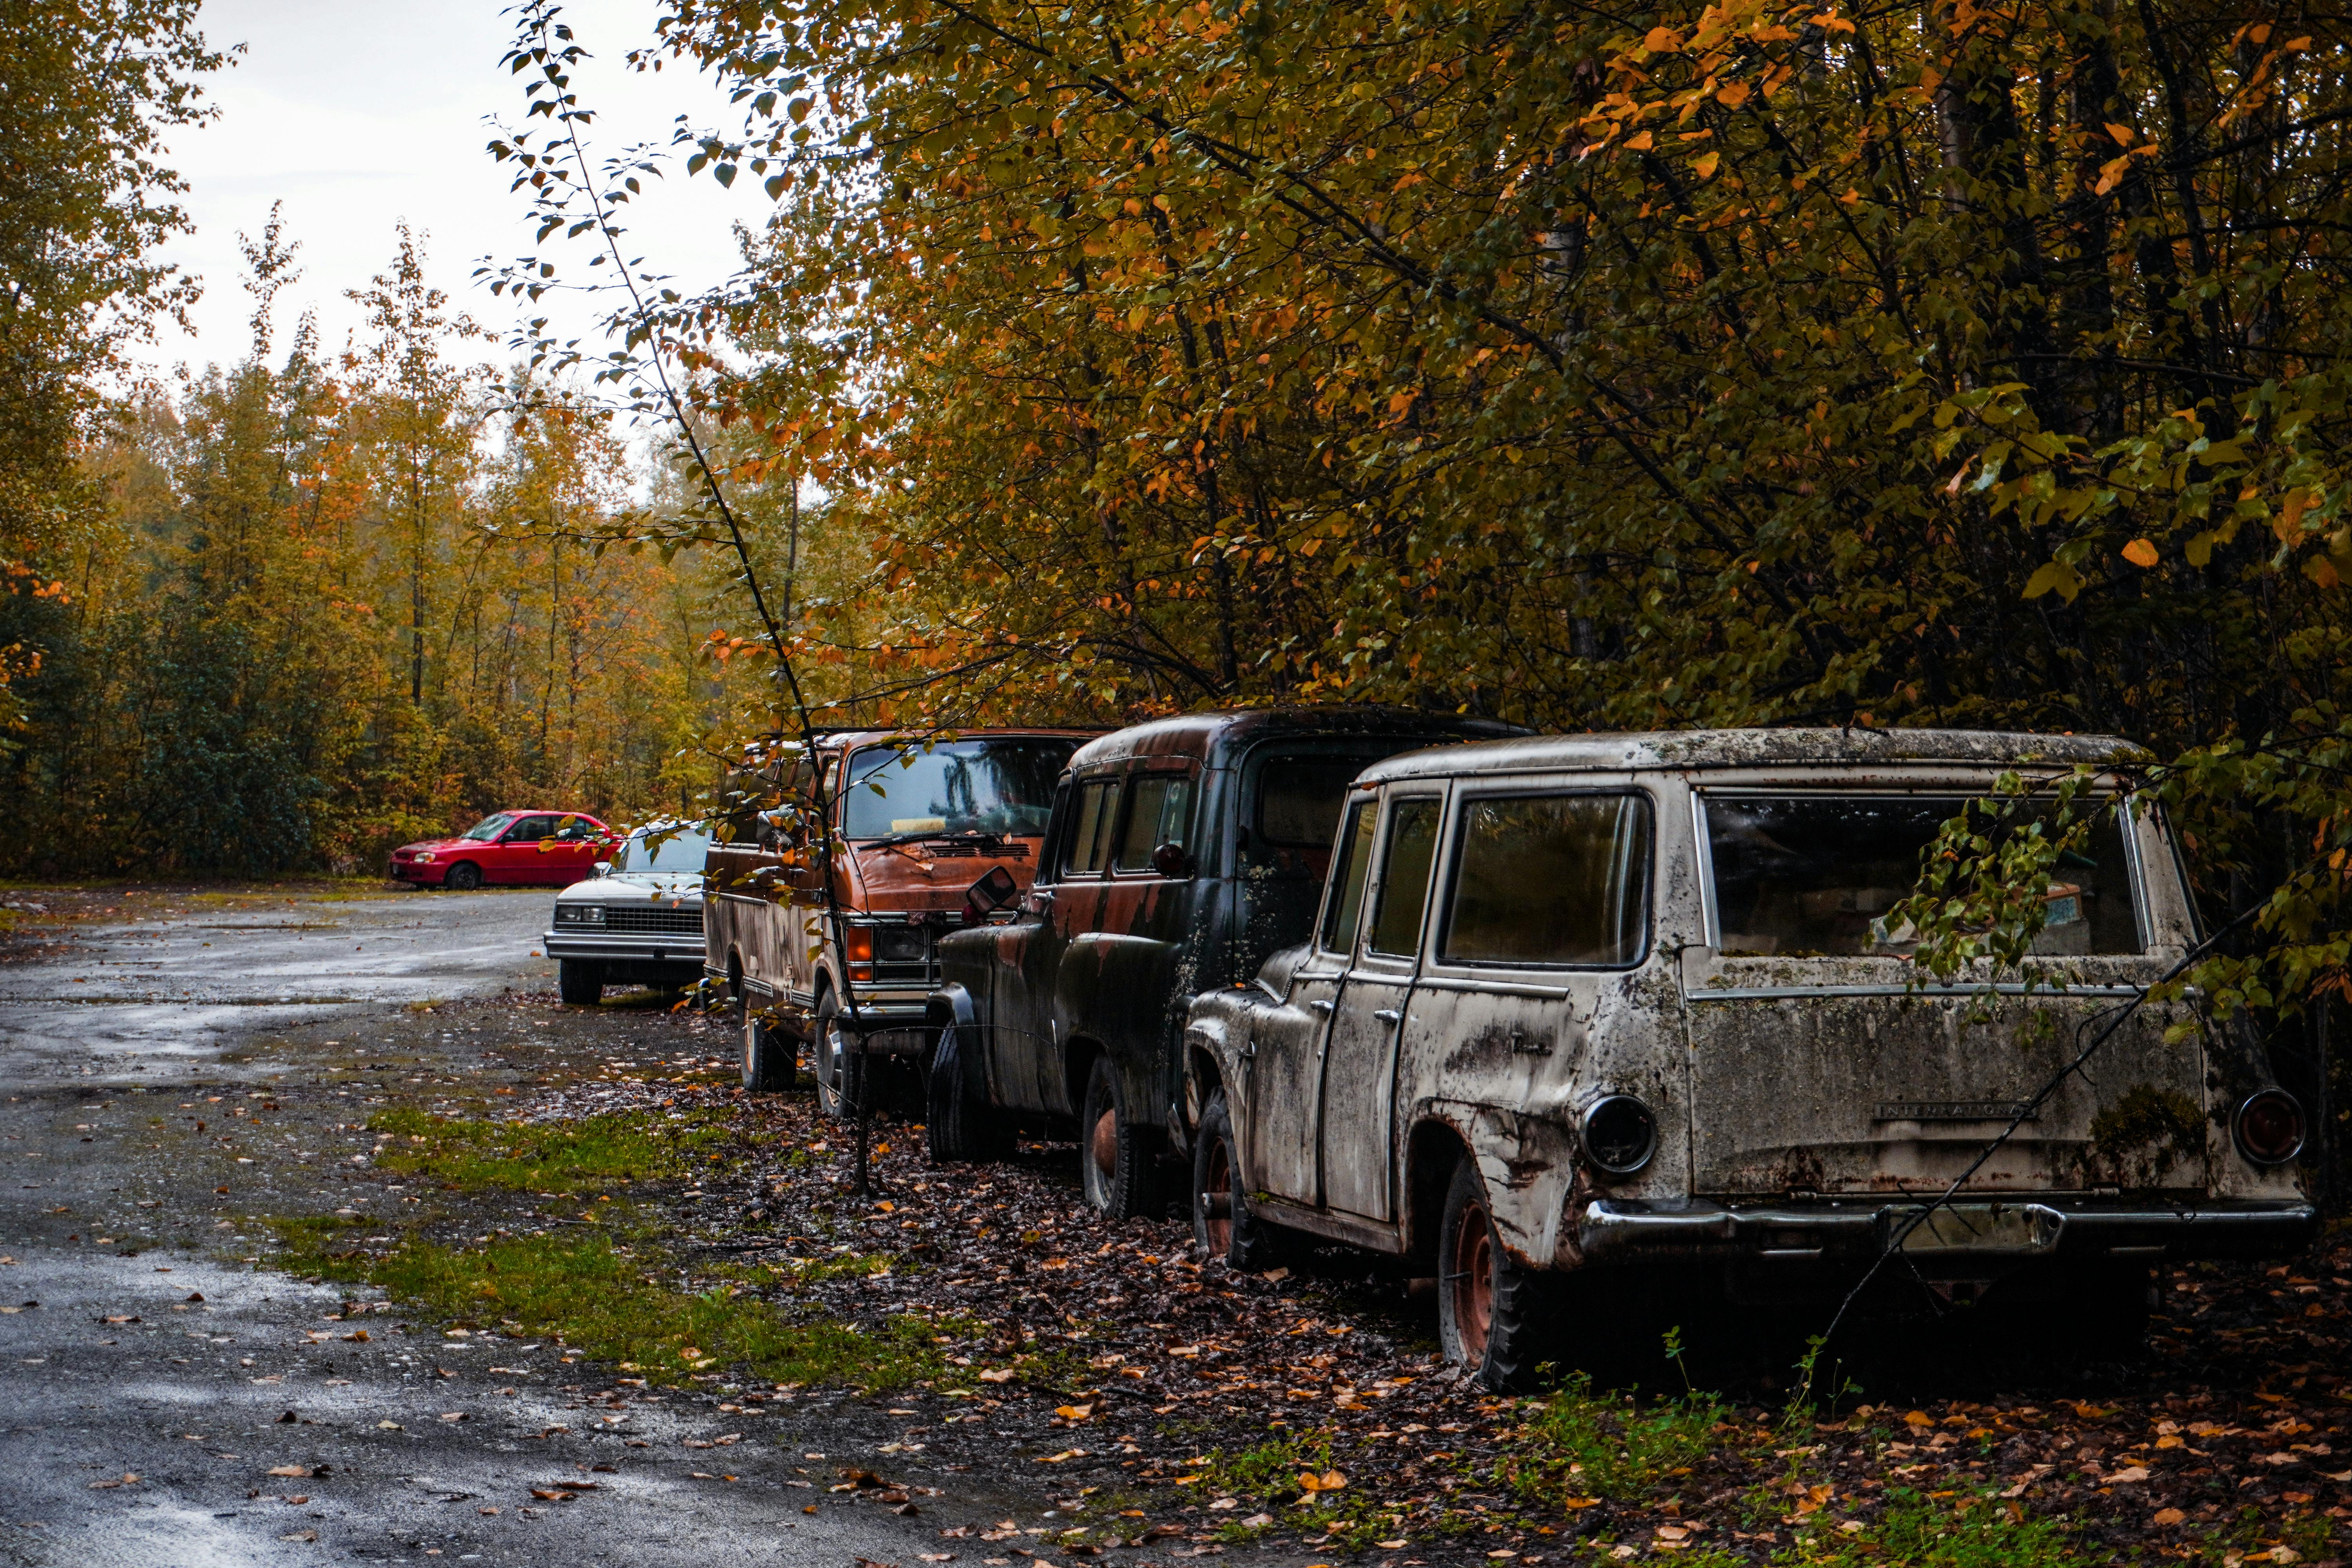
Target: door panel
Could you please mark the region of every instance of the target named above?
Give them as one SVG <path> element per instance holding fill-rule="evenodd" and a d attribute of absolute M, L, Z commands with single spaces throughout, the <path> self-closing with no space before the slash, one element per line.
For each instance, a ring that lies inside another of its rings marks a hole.
<path fill-rule="evenodd" d="M 541 858 L 538 846 L 553 829 L 553 817 L 536 815 L 519 821 L 490 851 L 484 868 L 486 882 L 527 883 L 537 879 Z"/>
<path fill-rule="evenodd" d="M 1257 1188 L 1305 1205 L 1318 1202 L 1318 1140 L 1323 1047 L 1343 974 L 1328 955 L 1318 954 L 1307 968 L 1294 975 L 1287 1005 L 1261 1014 L 1253 1036 L 1247 1102 L 1247 1172 Z"/>
<path fill-rule="evenodd" d="M 1393 795 L 1388 798 L 1380 860 L 1358 957 L 1343 984 L 1325 1046 L 1318 1122 L 1323 1205 L 1348 1213 L 1385 1221 L 1393 1215 L 1390 1166 L 1396 1056 L 1400 1030 L 1412 997 L 1444 801 L 1436 795 Z"/>
<path fill-rule="evenodd" d="M 1332 1022 L 1325 1055 L 1320 1114 L 1323 1203 L 1328 1207 L 1374 1219 L 1393 1219 L 1394 1206 L 1390 1174 L 1397 1048 L 1402 1020 L 1414 995 L 1412 976 L 1367 972 L 1360 967 L 1348 974 Z"/>

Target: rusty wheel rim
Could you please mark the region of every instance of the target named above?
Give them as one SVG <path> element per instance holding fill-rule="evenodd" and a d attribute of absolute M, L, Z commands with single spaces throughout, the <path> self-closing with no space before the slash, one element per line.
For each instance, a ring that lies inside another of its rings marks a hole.
<path fill-rule="evenodd" d="M 1475 1367 L 1484 1362 L 1492 1321 L 1493 1304 L 1493 1247 L 1490 1228 L 1482 1206 L 1474 1205 L 1465 1210 L 1454 1241 L 1451 1285 L 1455 1328 L 1465 1365 Z"/>
<path fill-rule="evenodd" d="M 1233 1233 L 1232 1203 L 1232 1166 L 1228 1148 L 1223 1139 L 1213 1140 L 1209 1150 L 1203 1192 L 1207 1198 L 1204 1229 L 1207 1249 L 1212 1257 L 1223 1258 L 1230 1255 Z M 1213 1200 L 1224 1199 L 1221 1205 Z"/>
<path fill-rule="evenodd" d="M 1092 1163 L 1097 1177 L 1105 1186 L 1115 1177 L 1118 1160 L 1118 1128 L 1115 1110 L 1105 1108 L 1094 1122 L 1090 1142 Z"/>

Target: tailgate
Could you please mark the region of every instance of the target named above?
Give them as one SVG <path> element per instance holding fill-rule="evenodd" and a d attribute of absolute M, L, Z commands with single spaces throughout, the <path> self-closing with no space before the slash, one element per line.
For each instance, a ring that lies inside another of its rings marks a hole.
<path fill-rule="evenodd" d="M 1961 1175 L 2017 1110 L 2108 1024 L 2134 993 L 2120 963 L 2087 994 L 1958 991 L 1912 994 L 1889 980 L 1885 960 L 1727 961 L 1691 955 L 1683 987 L 1690 1060 L 1694 1191 L 1707 1195 L 1937 1192 Z M 2176 1009 L 2148 1006 L 2133 1015 L 1968 1182 L 1968 1192 L 2118 1190 L 2198 1195 L 2208 1190 L 2202 1053 L 2198 1036 L 2168 1046 L 2163 1038 Z"/>

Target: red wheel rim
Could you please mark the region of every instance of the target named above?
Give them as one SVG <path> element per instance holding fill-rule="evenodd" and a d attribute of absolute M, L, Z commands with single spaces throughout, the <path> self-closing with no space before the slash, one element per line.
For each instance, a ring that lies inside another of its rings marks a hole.
<path fill-rule="evenodd" d="M 1233 1233 L 1232 1205 L 1232 1167 L 1227 1144 L 1222 1138 L 1213 1141 L 1207 1153 L 1207 1170 L 1202 1190 L 1208 1198 L 1204 1229 L 1207 1247 L 1212 1257 L 1222 1258 L 1230 1255 Z"/>
<path fill-rule="evenodd" d="M 1493 1303 L 1493 1246 L 1490 1229 L 1482 1205 L 1473 1205 L 1465 1207 L 1453 1249 L 1450 1284 L 1455 1328 L 1465 1364 L 1474 1367 L 1483 1364 L 1491 1326 Z"/>

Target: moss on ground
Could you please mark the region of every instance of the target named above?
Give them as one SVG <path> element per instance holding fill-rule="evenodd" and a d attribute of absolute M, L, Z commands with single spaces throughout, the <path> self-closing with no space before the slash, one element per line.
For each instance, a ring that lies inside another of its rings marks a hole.
<path fill-rule="evenodd" d="M 677 1271 L 649 1232 L 604 1226 L 494 1237 L 478 1245 L 449 1246 L 409 1236 L 386 1251 L 352 1247 L 351 1229 L 375 1222 L 329 1216 L 271 1221 L 287 1252 L 284 1266 L 333 1281 L 370 1284 L 446 1326 L 488 1329 L 556 1340 L 567 1347 L 667 1384 L 718 1367 L 767 1382 L 840 1385 L 880 1393 L 938 1376 L 946 1368 L 940 1346 L 967 1326 L 901 1315 L 875 1330 L 794 1312 L 748 1292 L 741 1279 L 723 1279 L 692 1292 L 664 1282 Z"/>
<path fill-rule="evenodd" d="M 548 1123 L 446 1119 L 415 1108 L 383 1111 L 370 1119 L 368 1128 L 392 1139 L 380 1144 L 374 1161 L 379 1171 L 431 1181 L 462 1191 L 499 1190 L 571 1194 L 626 1182 L 684 1179 L 723 1161 L 733 1137 L 727 1129 L 698 1119 L 674 1120 L 651 1113 L 614 1114 Z"/>

